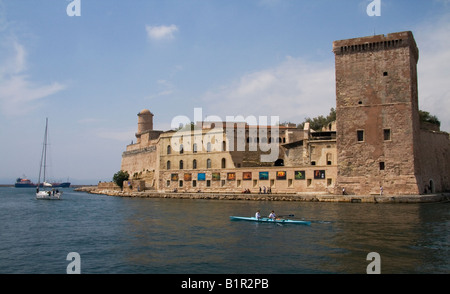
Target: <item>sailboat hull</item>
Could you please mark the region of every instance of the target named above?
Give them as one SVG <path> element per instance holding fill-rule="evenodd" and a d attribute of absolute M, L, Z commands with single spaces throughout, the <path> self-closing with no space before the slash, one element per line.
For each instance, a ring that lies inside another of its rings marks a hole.
<path fill-rule="evenodd" d="M 36 193 L 36 199 L 47 200 L 59 200 L 62 198 L 62 194 L 61 192 L 57 192 L 53 193 L 53 191 L 41 191 Z"/>

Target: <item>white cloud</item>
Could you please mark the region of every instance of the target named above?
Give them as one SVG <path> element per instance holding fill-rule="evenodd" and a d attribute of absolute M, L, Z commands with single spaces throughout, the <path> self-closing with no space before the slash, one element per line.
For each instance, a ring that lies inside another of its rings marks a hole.
<path fill-rule="evenodd" d="M 174 38 L 174 34 L 179 30 L 177 26 L 173 24 L 169 26 L 162 25 L 160 26 L 150 26 L 146 25 L 146 29 L 148 37 L 152 40 L 169 40 Z"/>
<path fill-rule="evenodd" d="M 310 62 L 297 58 L 287 57 L 285 61 L 275 67 L 243 75 L 237 80 L 205 94 L 203 98 L 207 107 L 208 115 L 217 115 L 225 120 L 227 116 L 235 116 L 242 115 L 246 117 L 250 115 L 257 117 L 261 115 L 266 116 L 270 119 L 272 115 L 279 116 L 280 122 L 287 121 L 299 123 L 303 121 L 305 117 L 313 117 L 321 114 L 327 115 L 331 107 L 335 107 L 335 91 L 334 64 Z"/>
<path fill-rule="evenodd" d="M 439 118 L 441 122 L 441 130 L 450 132 L 450 119 L 448 115 L 450 108 L 450 84 L 449 84 L 450 70 L 450 40 L 447 35 L 450 30 L 450 18 L 448 14 L 447 16 L 432 23 L 419 27 L 414 33 L 417 44 L 419 48 L 418 77 L 419 107 L 422 110 L 428 111 Z"/>
<path fill-rule="evenodd" d="M 34 109 L 38 106 L 37 101 L 65 89 L 65 85 L 55 82 L 48 85 L 40 85 L 30 81 L 29 76 L 24 73 L 27 69 L 26 60 L 27 55 L 24 47 L 15 40 L 8 39 L 8 43 L 3 42 L 1 50 L 3 57 L 0 63 L 0 109 L 3 114 L 10 116 L 20 115 L 25 114 Z"/>

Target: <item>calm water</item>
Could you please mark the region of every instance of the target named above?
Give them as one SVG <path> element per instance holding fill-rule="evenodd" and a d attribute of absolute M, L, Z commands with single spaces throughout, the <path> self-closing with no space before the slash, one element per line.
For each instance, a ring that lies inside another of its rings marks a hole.
<path fill-rule="evenodd" d="M 247 273 L 275 274 L 282 273 L 365 273 L 369 262 L 365 259 L 369 252 L 378 252 L 381 257 L 381 273 L 450 273 L 449 232 L 449 203 L 419 204 L 351 204 L 288 202 L 271 202 L 120 198 L 79 193 L 66 189 L 61 201 L 34 200 L 34 189 L 0 188 L 0 273 L 65 273 L 69 263 L 66 259 L 68 252 L 78 252 L 81 257 L 81 273 L 175 273 L 184 274 L 207 273 Z M 273 209 L 279 214 L 295 214 L 295 218 L 311 220 L 312 226 L 294 225 L 281 225 L 246 222 L 233 222 L 229 220 L 229 215 L 252 216 L 258 208 L 264 216 Z"/>

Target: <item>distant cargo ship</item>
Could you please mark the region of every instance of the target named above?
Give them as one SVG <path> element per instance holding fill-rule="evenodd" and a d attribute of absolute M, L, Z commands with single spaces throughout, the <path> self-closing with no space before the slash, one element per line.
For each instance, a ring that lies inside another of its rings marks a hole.
<path fill-rule="evenodd" d="M 17 178 L 16 180 L 15 187 L 18 188 L 27 188 L 36 187 L 36 184 L 35 184 L 28 179 L 24 178 Z"/>
<path fill-rule="evenodd" d="M 32 182 L 28 179 L 24 178 L 17 178 L 16 180 L 15 187 L 18 188 L 30 188 L 37 187 L 37 184 L 36 184 Z M 54 183 L 50 183 L 52 187 L 59 188 L 66 188 L 70 187 L 71 182 L 56 182 Z M 39 187 L 43 187 L 43 183 L 40 183 Z"/>

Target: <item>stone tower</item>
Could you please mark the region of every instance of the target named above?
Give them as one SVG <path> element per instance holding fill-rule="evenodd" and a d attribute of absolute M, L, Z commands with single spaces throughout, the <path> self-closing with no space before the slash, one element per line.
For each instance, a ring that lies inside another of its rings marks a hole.
<path fill-rule="evenodd" d="M 138 113 L 138 129 L 136 134 L 137 142 L 138 143 L 140 142 L 140 138 L 143 133 L 145 132 L 152 131 L 153 129 L 153 117 L 154 115 L 147 109 L 145 109 Z"/>
<path fill-rule="evenodd" d="M 403 32 L 337 41 L 333 42 L 333 51 L 335 55 L 336 85 L 337 141 L 337 160 L 338 164 L 337 187 L 344 188 L 351 194 L 379 194 L 381 185 L 386 194 L 420 194 L 416 177 L 419 170 L 418 151 L 417 147 L 420 135 L 420 126 L 418 108 L 417 74 L 418 50 L 412 32 Z"/>

